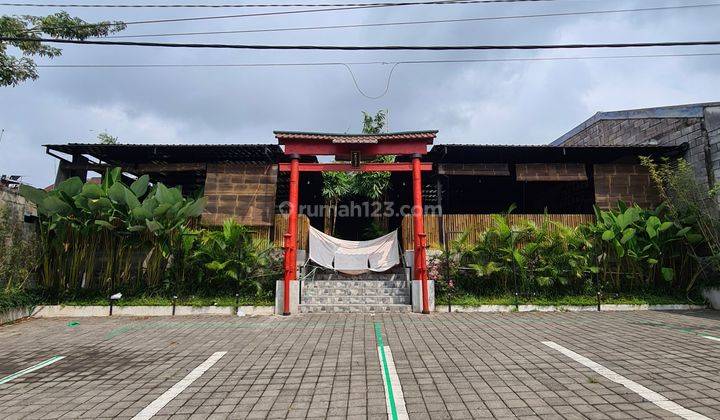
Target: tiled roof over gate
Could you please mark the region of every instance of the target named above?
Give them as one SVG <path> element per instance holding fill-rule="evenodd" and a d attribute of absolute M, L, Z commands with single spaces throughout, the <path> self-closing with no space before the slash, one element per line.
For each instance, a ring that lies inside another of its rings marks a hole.
<path fill-rule="evenodd" d="M 370 144 L 393 141 L 410 141 L 423 140 L 430 144 L 437 135 L 437 130 L 431 130 L 427 131 L 413 131 L 375 134 L 358 134 L 336 133 L 301 132 L 291 131 L 274 131 L 275 136 L 281 144 L 287 141 L 310 141 L 331 142 L 335 144 L 351 143 Z"/>

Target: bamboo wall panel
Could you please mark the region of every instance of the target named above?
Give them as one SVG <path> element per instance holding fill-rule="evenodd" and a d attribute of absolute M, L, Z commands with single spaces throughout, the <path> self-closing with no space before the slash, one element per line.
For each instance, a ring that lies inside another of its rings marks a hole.
<path fill-rule="evenodd" d="M 274 230 L 273 241 L 276 246 L 281 247 L 284 245 L 284 235 L 287 231 L 288 221 L 288 214 L 275 214 L 274 222 Z M 306 215 L 298 215 L 298 234 L 297 241 L 298 249 L 308 250 L 309 226 L 310 226 L 309 219 Z"/>
<path fill-rule="evenodd" d="M 202 215 L 202 224 L 216 226 L 222 225 L 225 220 L 232 219 L 243 225 L 252 226 L 271 226 L 273 220 L 278 169 L 276 165 L 240 164 L 209 164 L 207 168 L 204 193 L 208 200 L 206 208 Z"/>
<path fill-rule="evenodd" d="M 492 224 L 492 214 L 448 214 L 442 215 L 447 242 L 457 239 L 464 231 L 469 231 L 468 239 L 472 243 L 476 242 L 478 234 L 489 228 Z M 509 218 L 510 224 L 516 224 L 524 220 L 528 220 L 540 225 L 547 217 L 551 221 L 560 223 L 567 226 L 573 227 L 594 221 L 594 215 L 588 214 L 511 214 Z M 441 235 L 439 219 L 439 215 L 424 215 L 424 225 L 430 247 L 441 247 Z M 402 221 L 402 240 L 404 249 L 413 249 L 412 216 L 405 216 Z"/>

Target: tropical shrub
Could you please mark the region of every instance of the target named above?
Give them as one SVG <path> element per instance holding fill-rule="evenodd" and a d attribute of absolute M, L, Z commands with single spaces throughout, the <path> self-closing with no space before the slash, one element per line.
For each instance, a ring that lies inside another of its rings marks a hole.
<path fill-rule="evenodd" d="M 501 294 L 518 292 L 527 295 L 549 295 L 585 292 L 590 286 L 591 273 L 596 270 L 592 262 L 592 244 L 584 237 L 579 229 L 572 228 L 550 221 L 548 217 L 539 225 L 527 220 L 515 225 L 510 224 L 506 215 L 493 215 L 493 223 L 486 231 L 481 232 L 476 243 L 469 244 L 467 232 L 452 244 L 458 267 L 456 269 L 457 287 L 462 290 L 476 294 Z"/>
<path fill-rule="evenodd" d="M 687 291 L 691 289 L 697 274 L 697 265 L 691 256 L 693 248 L 702 243 L 703 238 L 695 229 L 669 217 L 667 207 L 662 205 L 653 210 L 643 209 L 636 205 L 629 206 L 619 201 L 617 209 L 604 211 L 596 208 L 596 223 L 587 225 L 584 229 L 586 236 L 596 244 L 596 256 L 604 286 L 614 291 L 632 291 L 641 290 L 668 291 L 681 287 Z"/>
<path fill-rule="evenodd" d="M 40 219 L 38 237 L 40 253 L 39 285 L 55 296 L 73 295 L 85 289 L 113 292 L 119 288 L 152 290 L 169 289 L 172 282 L 183 276 L 183 243 L 190 223 L 204 210 L 205 198 L 195 200 L 183 197 L 179 188 L 168 188 L 160 182 L 150 187 L 148 175 L 144 175 L 127 186 L 122 181 L 120 167 L 106 172 L 101 184 L 84 183 L 76 176 L 60 183 L 50 192 L 26 186 L 21 186 L 21 194 L 37 206 Z"/>
<path fill-rule="evenodd" d="M 660 195 L 667 207 L 668 216 L 674 221 L 686 225 L 692 226 L 703 237 L 702 245 L 692 247 L 691 254 L 697 262 L 701 276 L 706 285 L 717 286 L 720 282 L 720 213 L 717 203 L 719 184 L 711 188 L 706 183 L 700 182 L 691 165 L 683 159 L 672 161 L 665 159 L 658 163 L 648 158 L 641 158 L 642 163 L 648 170 Z"/>
<path fill-rule="evenodd" d="M 202 232 L 192 256 L 192 260 L 203 268 L 202 273 L 205 287 L 228 289 L 239 292 L 242 296 L 265 297 L 269 288 L 268 280 L 274 284 L 276 278 L 271 275 L 281 273 L 276 263 L 277 259 L 273 253 L 274 247 L 268 241 L 255 239 L 251 228 L 239 224 L 233 220 L 226 220 L 221 230 L 207 230 Z"/>

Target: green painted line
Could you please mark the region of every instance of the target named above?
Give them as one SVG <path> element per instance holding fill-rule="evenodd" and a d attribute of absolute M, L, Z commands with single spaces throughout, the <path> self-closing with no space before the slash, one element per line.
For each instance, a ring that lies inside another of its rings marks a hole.
<path fill-rule="evenodd" d="M 692 328 L 684 327 L 679 327 L 670 325 L 663 323 L 656 323 L 644 321 L 640 321 L 642 322 L 637 322 L 637 324 L 667 329 L 682 332 L 687 334 L 691 334 L 697 336 L 720 342 L 720 337 L 714 336 L 710 334 L 699 332 Z"/>
<path fill-rule="evenodd" d="M 388 392 L 388 397 L 391 413 L 392 420 L 397 420 L 398 416 L 396 406 L 393 389 L 391 383 L 389 370 L 385 353 L 381 330 L 381 323 L 375 321 L 374 328 L 382 363 L 383 374 Z"/>
<path fill-rule="evenodd" d="M 128 325 L 116 328 L 106 334 L 106 339 L 110 339 L 125 333 L 156 329 L 165 329 L 169 330 L 176 329 L 288 329 L 321 328 L 331 326 L 348 326 L 344 323 L 308 323 L 294 322 L 270 323 L 223 322 L 149 322 L 145 323 Z"/>
<path fill-rule="evenodd" d="M 0 385 L 4 384 L 10 381 L 19 377 L 37 370 L 54 363 L 64 358 L 66 356 L 54 356 L 54 357 L 22 370 L 7 376 L 0 378 Z"/>

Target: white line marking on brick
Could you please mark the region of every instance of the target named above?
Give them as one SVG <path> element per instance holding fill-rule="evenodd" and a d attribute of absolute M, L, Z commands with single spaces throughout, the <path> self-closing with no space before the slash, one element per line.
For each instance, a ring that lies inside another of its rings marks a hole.
<path fill-rule="evenodd" d="M 707 339 L 716 341 L 720 341 L 720 338 L 708 335 L 705 335 L 701 334 L 701 336 Z"/>
<path fill-rule="evenodd" d="M 186 376 L 174 385 L 150 404 L 133 418 L 133 420 L 144 420 L 149 419 L 162 409 L 167 404 L 201 376 L 205 372 L 209 369 L 221 358 L 228 352 L 214 352 L 207 360 L 194 369 Z"/>
<path fill-rule="evenodd" d="M 66 356 L 56 356 L 32 366 L 19 371 L 4 377 L 0 378 L 0 385 L 9 382 L 14 379 L 42 368 L 63 359 Z"/>
<path fill-rule="evenodd" d="M 543 344 L 558 351 L 566 356 L 583 365 L 591 369 L 602 376 L 614 382 L 622 385 L 659 407 L 685 419 L 692 420 L 710 420 L 708 417 L 683 407 L 658 393 L 651 390 L 595 362 L 552 341 L 542 341 Z"/>
<path fill-rule="evenodd" d="M 388 418 L 392 419 L 403 420 L 409 419 L 404 399 L 404 397 L 400 381 L 398 376 L 396 370 L 391 350 L 389 346 L 378 346 L 378 355 L 380 359 L 381 367 L 383 364 L 383 351 L 385 354 L 385 361 L 387 364 L 387 370 L 392 390 L 389 391 L 386 380 L 383 381 L 386 397 L 386 404 L 388 412 Z M 389 394 L 391 391 L 393 394 L 396 412 L 395 411 L 396 416 L 393 415 Z M 383 376 L 385 376 L 384 369 L 383 371 Z"/>

